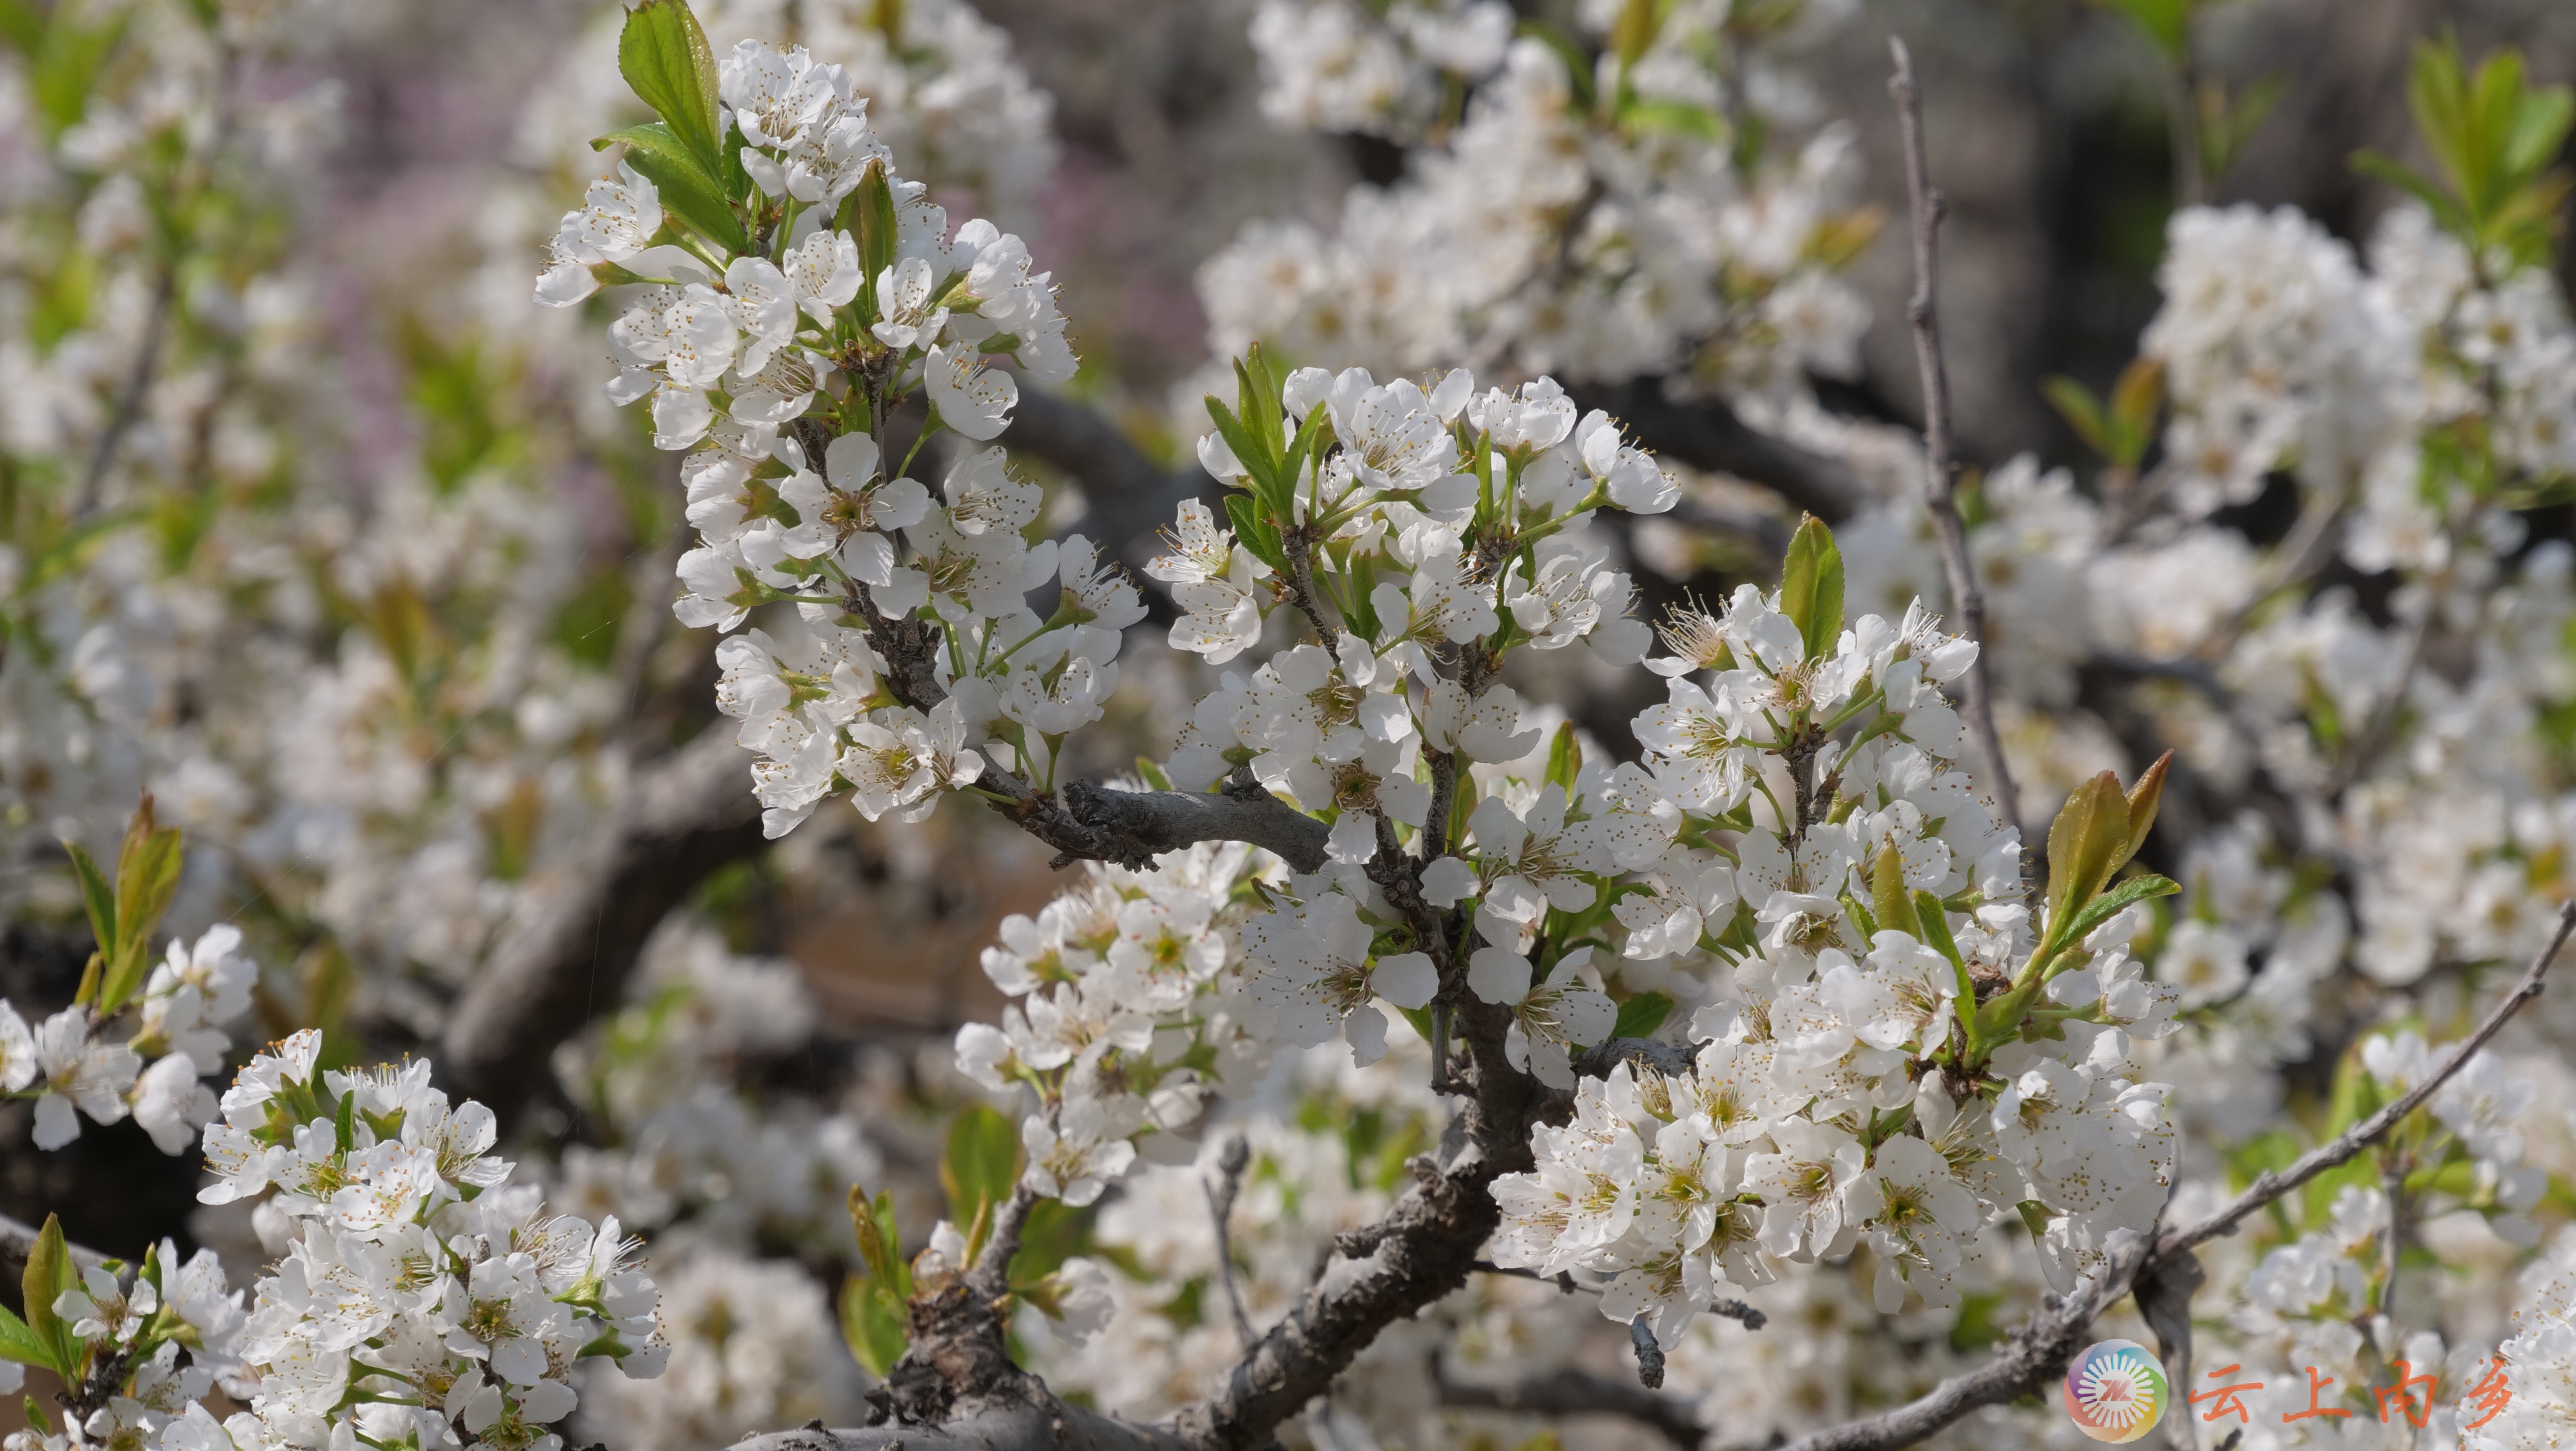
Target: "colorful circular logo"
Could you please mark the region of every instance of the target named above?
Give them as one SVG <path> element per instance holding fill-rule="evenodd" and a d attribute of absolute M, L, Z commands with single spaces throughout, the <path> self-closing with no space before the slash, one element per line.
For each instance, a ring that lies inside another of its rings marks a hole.
<path fill-rule="evenodd" d="M 2090 1345 L 2073 1359 L 2063 1383 L 2063 1400 L 2073 1423 L 2087 1436 L 2102 1442 L 2125 1443 L 2140 1439 L 2156 1426 L 2167 1406 L 2170 1389 L 2158 1359 L 2142 1345 L 2124 1340 L 2109 1340 Z"/>

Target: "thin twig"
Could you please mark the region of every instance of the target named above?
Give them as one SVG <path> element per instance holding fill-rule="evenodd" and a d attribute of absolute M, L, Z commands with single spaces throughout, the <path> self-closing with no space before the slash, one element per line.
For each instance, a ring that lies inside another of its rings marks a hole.
<path fill-rule="evenodd" d="M 1241 1347 L 1249 1348 L 1256 1338 L 1242 1299 L 1231 1254 L 1229 1221 L 1251 1153 L 1247 1137 L 1237 1132 L 1228 1139 L 1221 1148 L 1216 1166 L 1219 1177 L 1202 1185 L 1209 1204 L 1214 1233 L 1217 1276 L 1220 1282 Z"/>
<path fill-rule="evenodd" d="M 1984 605 L 1956 505 L 1950 398 L 1941 349 L 1936 308 L 1937 231 L 1946 202 L 1930 185 L 1919 97 L 1910 55 L 1902 40 L 1890 37 L 1895 70 L 1888 86 L 1899 110 L 1906 160 L 1916 282 L 1908 307 L 1923 392 L 1927 506 L 1939 542 L 1956 622 L 1962 634 L 1981 648 L 1962 680 L 1962 710 L 1983 760 L 1987 783 L 2004 824 L 2020 825 L 2018 796 L 1993 719 L 1989 661 L 1983 640 Z"/>
<path fill-rule="evenodd" d="M 1641 1314 L 1629 1321 L 1627 1326 L 1636 1358 L 1639 1383 L 1648 1390 L 1661 1390 L 1665 1376 L 1665 1354 L 1645 1316 Z"/>
<path fill-rule="evenodd" d="M 2242 1219 L 2319 1174 L 2348 1161 L 2423 1104 L 2468 1062 L 2504 1025 L 2523 1004 L 2542 993 L 2544 976 L 2576 925 L 2576 902 L 2561 909 L 2557 930 L 2512 990 L 2469 1037 L 2457 1045 L 2425 1080 L 2335 1140 L 2303 1155 L 2281 1174 L 2264 1173 L 2224 1209 L 2188 1229 L 2168 1232 L 2157 1246 L 2158 1255 L 2168 1255 L 2231 1232 Z"/>
<path fill-rule="evenodd" d="M 2395 738 L 2399 719 L 2427 653 L 2439 600 L 2427 594 L 2420 615 L 2409 625 L 2398 674 L 2385 696 L 2375 706 L 2348 753 L 2334 770 L 2326 794 L 2329 800 L 2339 797 L 2357 781 Z"/>
<path fill-rule="evenodd" d="M 2447 1083 L 2542 988 L 2545 975 L 2576 926 L 2576 903 L 2562 909 L 2557 930 L 2515 986 L 2470 1036 L 2455 1046 L 2421 1083 L 2335 1140 L 2305 1154 L 2281 1174 L 2265 1173 L 2225 1208 L 2188 1227 L 2167 1231 L 2154 1240 L 2121 1237 L 2098 1270 L 2069 1296 L 2048 1298 L 2046 1309 L 2009 1334 L 2007 1345 L 1979 1369 L 1948 1379 L 1926 1396 L 1880 1415 L 1823 1430 L 1789 1443 L 1784 1451 L 1892 1451 L 1921 1442 L 1982 1407 L 2012 1402 L 2060 1375 L 2097 1317 L 2125 1294 L 2198 1245 L 2232 1231 L 2239 1222 L 2323 1172 L 2348 1161 L 2382 1137 Z"/>
<path fill-rule="evenodd" d="M 135 359 L 107 422 L 95 444 L 75 503 L 74 518 L 84 518 L 95 509 L 105 480 L 116 459 L 125 435 L 140 417 L 146 395 L 157 372 L 175 301 L 177 270 L 175 264 L 164 266 L 157 281 L 152 306 Z"/>

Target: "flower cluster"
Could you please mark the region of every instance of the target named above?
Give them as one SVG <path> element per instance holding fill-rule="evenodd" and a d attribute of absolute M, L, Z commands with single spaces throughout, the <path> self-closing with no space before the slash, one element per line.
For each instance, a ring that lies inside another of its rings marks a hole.
<path fill-rule="evenodd" d="M 1625 1065 L 1579 1086 L 1572 1125 L 1538 1131 L 1539 1170 L 1497 1185 L 1506 1216 L 1497 1263 L 1614 1274 L 1603 1312 L 1623 1321 L 1650 1311 L 1667 1338 L 1716 1297 L 1719 1279 L 1755 1286 L 1772 1278 L 1771 1259 L 1840 1258 L 1865 1237 L 1878 1256 L 1876 1296 L 1882 1310 L 1957 1304 L 1959 1270 L 1991 1218 L 2019 1210 L 2040 1240 L 2061 1289 L 2121 1230 L 2142 1231 L 2161 1203 L 2174 1160 L 2163 1085 L 2138 1081 L 2127 1043 L 2169 1031 L 2173 999 L 2118 948 L 2065 942 L 2067 923 L 2041 922 L 2037 939 L 2074 948 L 2042 970 L 2019 881 L 2019 832 L 1996 824 L 1949 761 L 1961 749 L 1958 723 L 1937 687 L 1966 668 L 1973 649 L 1913 614 L 1896 626 L 1866 615 L 1826 646 L 1750 586 L 1722 617 L 1683 614 L 1667 633 L 1671 701 L 1638 719 L 1646 764 L 1623 767 L 1603 821 L 1624 810 L 1642 831 L 1630 862 L 1644 880 L 1613 907 L 1631 957 L 1711 950 L 1732 963 L 1728 995 L 1693 1017 L 1690 1036 L 1702 1044 L 1687 1075 Z M 2027 987 L 2045 986 L 2045 1033 L 1985 1042 L 1997 988 L 2019 973 Z M 1845 746 L 1810 732 L 1858 722 Z M 1740 832 L 1726 848 L 1683 844 Z"/>
<path fill-rule="evenodd" d="M 473 1101 L 453 1107 L 431 1083 L 428 1061 L 357 1072 L 318 1069 L 321 1036 L 307 1029 L 253 1059 L 223 1097 L 223 1121 L 208 1127 L 204 1148 L 217 1180 L 199 1193 L 207 1203 L 227 1203 L 276 1188 L 266 1203 L 285 1219 L 286 1256 L 259 1286 L 234 1350 L 254 1388 L 248 1409 L 220 1427 L 234 1449 L 323 1445 L 354 1433 L 381 1444 L 555 1451 L 563 1442 L 551 1428 L 579 1403 L 570 1378 L 579 1362 L 605 1356 L 634 1378 L 658 1375 L 668 1352 L 657 1331 L 653 1282 L 629 1261 L 637 1246 L 616 1225 L 548 1214 L 535 1187 L 510 1185 L 511 1163 L 491 1156 L 496 1119 Z"/>
<path fill-rule="evenodd" d="M 1085 885 L 1060 895 L 1036 916 L 1014 915 L 1003 922 L 1000 944 L 983 952 L 985 974 L 1013 1001 L 994 1025 L 969 1024 L 956 1036 L 958 1066 L 970 1079 L 999 1093 L 1027 1085 L 1039 1101 L 1021 1129 L 1029 1189 L 1076 1206 L 1091 1204 L 1144 1153 L 1165 1158 L 1177 1142 L 1169 1133 L 1195 1121 L 1208 1092 L 1245 1092 L 1267 1064 L 1266 1036 L 1249 1027 L 1262 1016 L 1256 987 L 1245 982 L 1242 943 L 1257 924 L 1271 921 L 1262 906 L 1278 883 L 1278 868 L 1238 843 L 1167 854 L 1143 873 L 1093 863 Z"/>
<path fill-rule="evenodd" d="M 937 499 L 886 451 L 893 410 L 915 390 L 927 398 L 929 430 L 984 444 L 1006 427 L 1018 385 L 990 365 L 1006 358 L 1037 378 L 1062 381 L 1075 367 L 1049 285 L 1018 238 L 977 219 L 950 232 L 943 209 L 894 172 L 841 68 L 745 40 L 718 67 L 716 129 L 740 137 L 744 181 L 713 213 L 665 218 L 655 186 L 638 174 L 595 184 L 584 208 L 566 215 L 538 298 L 568 306 L 608 278 L 649 283 L 609 330 L 622 371 L 608 393 L 619 404 L 652 398 L 656 446 L 691 451 L 682 468 L 700 544 L 680 560 L 682 623 L 735 629 L 761 603 L 796 600 L 803 628 L 749 633 L 723 651 L 725 708 L 744 722 L 738 739 L 764 758 L 755 771 L 770 836 L 792 830 L 825 797 L 847 790 L 864 816 L 918 820 L 944 791 L 976 782 L 990 741 L 1027 780 L 1052 783 L 1055 745 L 1095 717 L 1115 684 L 1118 632 L 1143 614 L 1132 586 L 1080 539 L 1030 545 L 1042 491 L 1011 477 L 999 449 L 968 449 L 952 461 Z M 945 630 L 933 700 L 908 681 L 890 683 L 874 631 L 917 614 Z M 1022 598 L 1050 577 L 1062 578 L 1061 605 L 1041 621 Z"/>
<path fill-rule="evenodd" d="M 1347 0 L 1268 0 L 1251 28 L 1264 73 L 1263 111 L 1287 125 L 1385 134 L 1414 144 L 1408 178 L 1387 188 L 1355 187 L 1330 229 L 1293 219 L 1257 220 L 1200 271 L 1199 290 L 1218 357 L 1263 341 L 1301 359 L 1408 372 L 1470 359 L 1588 382 L 1677 373 L 1724 392 L 1799 395 L 1804 371 L 1850 374 L 1870 309 L 1834 272 L 1867 241 L 1875 223 L 1850 204 L 1852 139 L 1842 126 L 1818 126 L 1814 96 L 1775 54 L 1800 34 L 1829 27 L 1841 7 L 1814 5 L 1751 12 L 1701 4 L 1580 7 L 1585 41 L 1603 47 L 1595 74 L 1569 61 L 1583 43 L 1533 22 L 1515 34 L 1507 8 L 1486 2 L 1363 6 Z"/>
<path fill-rule="evenodd" d="M 80 1117 L 105 1125 L 133 1116 L 165 1154 L 184 1154 L 216 1111 L 216 1096 L 199 1080 L 221 1072 L 231 1041 L 223 1028 L 248 1010 L 256 968 L 240 954 L 241 932 L 219 923 L 190 946 L 173 939 L 135 1001 L 130 1035 L 122 1042 L 103 1032 L 119 1014 L 100 1012 L 97 1002 L 75 1003 L 30 1025 L 6 999 L 0 999 L 0 1096 L 34 1098 L 33 1143 L 41 1150 L 57 1149 L 81 1136 Z"/>

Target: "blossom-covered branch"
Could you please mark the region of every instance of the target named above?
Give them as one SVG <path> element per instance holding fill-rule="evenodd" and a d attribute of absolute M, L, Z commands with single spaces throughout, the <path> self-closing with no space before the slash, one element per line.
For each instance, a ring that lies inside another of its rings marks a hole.
<path fill-rule="evenodd" d="M 2540 994 L 2545 976 L 2576 924 L 2576 903 L 2560 910 L 2556 932 L 2518 980 L 2473 1030 L 2412 1088 L 2331 1141 L 2308 1152 L 2279 1174 L 2266 1172 L 2224 1208 L 2188 1225 L 2124 1238 L 2076 1288 L 2009 1335 L 2007 1347 L 1974 1372 L 1945 1381 L 1935 1392 L 1890 1412 L 1797 1438 L 1786 1451 L 1891 1451 L 1919 1443 L 1981 1407 L 2006 1403 L 2035 1391 L 2064 1373 L 2067 1362 L 2090 1334 L 2095 1321 L 2163 1260 L 2186 1255 L 2196 1246 L 2232 1232 L 2248 1216 L 2373 1145 L 2443 1088 L 2524 1005 Z"/>

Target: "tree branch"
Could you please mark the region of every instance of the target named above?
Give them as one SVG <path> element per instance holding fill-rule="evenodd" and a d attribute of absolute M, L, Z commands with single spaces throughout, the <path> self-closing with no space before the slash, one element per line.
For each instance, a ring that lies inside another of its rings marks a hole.
<path fill-rule="evenodd" d="M 1218 794 L 1171 791 L 1124 791 L 1077 779 L 1062 788 L 1065 811 L 1100 837 L 1095 856 L 1130 866 L 1148 865 L 1155 855 L 1205 841 L 1243 841 L 1276 854 L 1301 873 L 1323 868 L 1330 827 L 1286 804 L 1258 786 L 1231 782 Z"/>
<path fill-rule="evenodd" d="M 1946 203 L 1929 182 L 1919 94 L 1909 53 L 1901 39 L 1890 37 L 1895 70 L 1889 86 L 1899 111 L 1906 160 L 1916 284 L 1908 307 L 1923 390 L 1927 506 L 1939 541 L 1952 604 L 1961 633 L 1981 647 L 1962 681 L 1962 711 L 1983 760 L 1987 779 L 2004 825 L 2020 826 L 2019 798 L 1993 721 L 1990 664 L 1983 640 L 1983 600 L 1955 502 L 1949 394 L 1936 314 L 1937 229 Z"/>
<path fill-rule="evenodd" d="M 1709 1435 L 1695 1405 L 1687 1398 L 1651 1391 L 1619 1379 L 1567 1368 L 1526 1381 L 1502 1385 L 1457 1382 L 1445 1377 L 1435 1356 L 1431 1369 L 1443 1406 L 1455 1409 L 1484 1410 L 1547 1416 L 1601 1414 L 1625 1417 L 1657 1431 L 1674 1447 L 1694 1451 Z"/>
<path fill-rule="evenodd" d="M 1221 1285 L 1240 1346 L 1248 1350 L 1256 1339 L 1241 1296 L 1231 1254 L 1230 1219 L 1251 1154 L 1248 1139 L 1240 1132 L 1229 1137 L 1220 1152 L 1217 1180 L 1203 1185 L 1210 1209 L 1216 1256 L 1216 1275 Z"/>
<path fill-rule="evenodd" d="M 26 1266 L 41 1233 L 40 1227 L 31 1226 L 8 1216 L 0 1215 L 0 1282 L 13 1294 L 20 1285 Z M 110 1256 L 71 1242 L 66 1247 L 75 1265 L 83 1270 L 104 1266 Z"/>
<path fill-rule="evenodd" d="M 1878 497 L 1844 461 L 1752 428 L 1721 398 L 1676 402 L 1666 396 L 1663 379 L 1646 378 L 1615 385 L 1586 385 L 1571 391 L 1579 408 L 1600 408 L 1622 423 L 1642 446 L 1700 470 L 1725 473 L 1772 490 L 1794 507 L 1835 524 L 1847 520 L 1878 502 Z"/>
<path fill-rule="evenodd" d="M 735 1442 L 729 1451 L 1195 1451 L 1189 1444 L 1164 1428 L 1119 1420 L 1049 1397 L 1041 1403 L 998 1404 L 983 1413 L 937 1425 L 887 1424 L 866 1428 L 828 1430 L 818 1426 L 751 1436 Z"/>
<path fill-rule="evenodd" d="M 1091 536 L 1111 556 L 1138 563 L 1153 550 L 1143 547 L 1171 519 L 1182 500 L 1218 493 L 1216 482 L 1193 460 L 1172 471 L 1157 465 L 1111 421 L 1076 399 L 1023 385 L 1015 415 L 997 441 L 1066 474 L 1081 486 L 1086 512 L 1067 530 Z"/>
<path fill-rule="evenodd" d="M 2331 1142 L 2306 1153 L 2280 1174 L 2264 1173 L 2223 1210 L 2184 1230 L 2168 1231 L 2158 1243 L 2158 1254 L 2170 1255 L 2231 1232 L 2247 1216 L 2323 1172 L 2347 1162 L 2423 1104 L 2468 1062 L 2524 1004 L 2542 993 L 2544 976 L 2576 926 L 2576 902 L 2562 907 L 2555 933 L 2514 987 L 2470 1036 L 2458 1043 L 2425 1080 Z"/>
<path fill-rule="evenodd" d="M 2576 903 L 2562 909 L 2555 933 L 2515 986 L 2470 1036 L 2455 1046 L 2423 1082 L 2331 1142 L 2308 1152 L 2281 1174 L 2264 1173 L 2224 1209 L 2188 1227 L 2165 1231 L 2151 1242 L 2145 1235 L 2117 1245 L 2097 1272 L 2068 1297 L 2047 1297 L 2045 1310 L 2009 1334 L 2007 1346 L 1976 1371 L 1947 1379 L 1929 1395 L 1882 1415 L 1817 1432 L 1789 1443 L 1785 1451 L 1895 1451 L 1926 1439 L 1981 1407 L 2012 1402 L 2062 1374 L 2098 1316 L 2125 1294 L 2173 1271 L 2195 1246 L 2232 1231 L 2241 1220 L 2325 1171 L 2350 1160 L 2432 1097 L 2524 1004 L 2541 993 L 2544 976 L 2576 926 Z"/>
<path fill-rule="evenodd" d="M 584 853 L 551 884 L 533 893 L 451 1013 L 437 1059 L 442 1076 L 508 1119 L 545 1080 L 554 1048 L 617 1002 L 649 936 L 668 912 L 717 868 L 755 854 L 763 845 L 759 804 L 751 789 L 749 756 L 722 722 L 672 756 L 641 773 Z"/>

